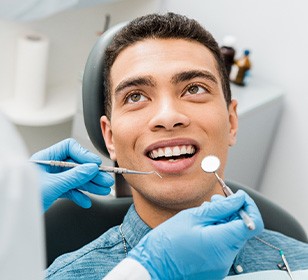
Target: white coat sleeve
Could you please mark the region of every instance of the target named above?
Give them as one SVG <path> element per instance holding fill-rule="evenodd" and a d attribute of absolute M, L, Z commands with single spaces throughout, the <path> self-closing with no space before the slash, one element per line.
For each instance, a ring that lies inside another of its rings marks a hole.
<path fill-rule="evenodd" d="M 0 113 L 0 126 L 1 130 L 0 145 L 0 249 L 0 279 L 27 279 L 36 280 L 43 279 L 43 272 L 45 265 L 44 223 L 43 225 L 42 207 L 37 168 L 28 162 L 28 153 L 22 139 L 13 125 Z"/>
<path fill-rule="evenodd" d="M 119 280 L 117 279 L 126 280 L 151 280 L 151 277 L 149 273 L 140 263 L 135 260 L 131 258 L 127 258 L 122 261 L 111 271 L 102 279 L 105 280 Z"/>

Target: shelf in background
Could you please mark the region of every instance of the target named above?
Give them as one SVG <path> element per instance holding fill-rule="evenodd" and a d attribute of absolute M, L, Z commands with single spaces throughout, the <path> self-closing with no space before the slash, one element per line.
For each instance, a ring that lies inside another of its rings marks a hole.
<path fill-rule="evenodd" d="M 238 101 L 238 105 L 237 112 L 239 116 L 241 116 L 252 112 L 250 111 L 256 110 L 260 107 L 264 106 L 264 104 L 268 104 L 272 102 L 276 102 L 278 100 L 282 99 L 284 95 L 284 90 L 278 86 L 269 84 L 260 80 L 252 79 L 250 83 L 246 86 L 239 86 L 231 84 L 232 97 Z"/>
<path fill-rule="evenodd" d="M 37 126 L 46 126 L 59 124 L 69 120 L 73 118 L 76 112 L 77 108 L 77 104 L 78 86 L 60 86 L 49 88 L 47 91 L 46 99 L 46 103 L 41 109 L 35 110 L 27 108 L 21 105 L 16 103 L 13 98 L 11 99 L 0 100 L 0 110 L 8 117 L 10 121 L 17 125 L 30 126 L 36 127 Z"/>

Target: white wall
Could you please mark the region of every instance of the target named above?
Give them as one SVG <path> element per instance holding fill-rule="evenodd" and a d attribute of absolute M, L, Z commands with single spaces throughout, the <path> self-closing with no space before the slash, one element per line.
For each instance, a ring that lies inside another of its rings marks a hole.
<path fill-rule="evenodd" d="M 308 7 L 308 2 L 304 0 L 289 1 L 285 0 L 269 0 L 265 1 L 253 0 L 248 1 L 242 0 L 196 0 L 188 2 L 184 0 L 167 0 L 164 4 L 165 9 L 185 14 L 195 18 L 205 25 L 220 43 L 224 35 L 232 34 L 237 37 L 238 49 L 248 48 L 252 49 L 253 71 L 253 77 L 259 77 L 280 86 L 286 90 L 285 106 L 284 111 L 264 178 L 263 182 L 260 188 L 263 193 L 273 200 L 277 202 L 298 218 L 308 233 L 308 206 L 307 202 L 308 192 L 307 172 L 308 166 L 307 162 L 308 154 L 308 132 L 307 128 L 308 114 L 308 85 L 307 81 L 308 69 L 308 35 L 307 31 L 308 23 L 307 11 Z"/>

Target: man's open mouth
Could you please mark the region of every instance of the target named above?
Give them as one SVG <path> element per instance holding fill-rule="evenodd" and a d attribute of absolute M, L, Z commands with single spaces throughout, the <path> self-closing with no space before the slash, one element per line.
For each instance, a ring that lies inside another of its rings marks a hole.
<path fill-rule="evenodd" d="M 148 157 L 152 159 L 153 160 L 165 160 L 174 161 L 185 158 L 189 158 L 193 156 L 196 152 L 196 147 L 192 145 L 181 145 L 179 146 L 167 147 L 155 149 L 151 151 L 148 153 Z"/>

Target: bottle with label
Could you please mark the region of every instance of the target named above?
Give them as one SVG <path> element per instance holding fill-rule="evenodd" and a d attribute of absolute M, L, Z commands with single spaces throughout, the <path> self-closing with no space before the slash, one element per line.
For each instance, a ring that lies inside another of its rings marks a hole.
<path fill-rule="evenodd" d="M 231 36 L 227 36 L 223 38 L 223 43 L 220 49 L 223 57 L 227 73 L 228 77 L 230 76 L 231 68 L 232 70 L 232 66 L 234 63 L 235 52 L 236 53 L 234 46 L 235 44 L 235 37 Z"/>
<path fill-rule="evenodd" d="M 249 56 L 250 52 L 249 50 L 245 50 L 243 56 L 236 61 L 232 68 L 231 74 L 230 75 L 230 79 L 233 83 L 243 86 L 247 84 L 247 78 L 249 77 L 251 66 L 251 64 Z"/>

